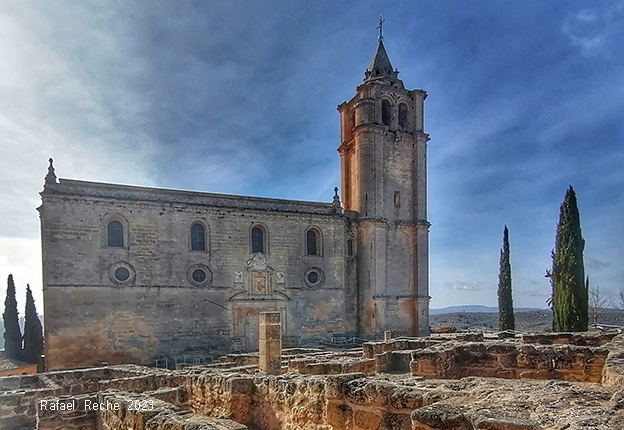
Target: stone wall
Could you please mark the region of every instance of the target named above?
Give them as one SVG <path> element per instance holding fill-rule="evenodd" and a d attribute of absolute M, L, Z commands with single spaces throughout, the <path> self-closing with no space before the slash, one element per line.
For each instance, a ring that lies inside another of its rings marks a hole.
<path fill-rule="evenodd" d="M 414 340 L 398 339 L 369 346 L 380 351 L 371 358 L 364 357 L 364 350 L 330 351 L 295 349 L 282 352 L 282 374 L 270 376 L 259 371 L 257 354 L 231 355 L 209 365 L 192 366 L 173 371 L 135 366 L 123 366 L 52 372 L 38 375 L 0 378 L 0 429 L 5 430 L 40 429 L 120 430 L 127 428 L 142 430 L 241 430 L 246 428 L 257 430 L 608 430 L 624 428 L 624 335 L 619 335 L 599 348 L 554 342 L 550 345 L 524 343 L 519 339 L 463 342 L 454 337 L 441 338 L 413 350 L 401 349 Z M 72 411 L 37 407 L 42 399 L 49 403 L 75 401 L 80 406 Z M 87 402 L 119 404 L 118 408 L 94 411 L 83 405 Z M 424 368 L 436 372 L 413 377 L 415 365 L 420 371 L 425 360 L 429 360 Z M 512 372 L 530 372 L 520 379 L 508 379 Z M 359 365 L 366 366 L 367 372 L 345 373 Z M 133 411 L 136 400 L 152 406 Z M 602 383 L 593 382 L 598 373 L 602 373 Z"/>
<path fill-rule="evenodd" d="M 37 414 L 37 430 L 54 430 L 77 429 L 93 429 L 97 428 L 97 411 L 91 407 L 94 403 L 98 403 L 98 396 L 95 394 L 84 394 L 75 396 L 47 397 L 36 402 Z"/>
<path fill-rule="evenodd" d="M 93 183 L 61 179 L 59 183 L 46 185 L 40 210 L 43 248 L 46 363 L 49 369 L 69 368 L 121 363 L 151 364 L 156 357 L 174 357 L 186 354 L 216 356 L 233 351 L 257 350 L 259 312 L 276 311 L 282 313 L 283 333 L 291 344 L 317 334 L 356 332 L 355 270 L 348 270 L 345 249 L 346 234 L 353 235 L 351 221 L 329 204 L 253 198 Z M 124 247 L 107 247 L 106 226 L 110 220 L 118 220 L 124 227 Z M 205 227 L 207 250 L 190 251 L 190 228 L 197 221 Z M 251 228 L 256 225 L 264 227 L 266 248 L 264 254 L 252 254 L 250 243 Z M 319 255 L 306 255 L 306 230 L 312 226 L 320 231 Z M 320 284 L 310 286 L 304 279 L 306 272 L 313 268 L 320 274 Z M 125 283 L 114 279 L 116 267 L 125 267 L 131 275 Z M 208 277 L 201 284 L 193 281 L 192 272 L 198 268 L 204 270 Z"/>
<path fill-rule="evenodd" d="M 40 399 L 52 396 L 57 396 L 68 392 L 70 388 L 61 386 L 55 382 L 48 375 L 42 374 L 34 374 L 36 375 L 21 376 L 0 377 L 0 429 L 7 430 L 20 430 L 26 428 L 34 428 L 36 420 L 36 402 Z"/>
<path fill-rule="evenodd" d="M 227 374 L 203 374 L 185 380 L 189 393 L 191 410 L 197 414 L 231 418 L 252 428 L 262 430 L 544 430 L 548 429 L 597 430 L 615 429 L 624 422 L 624 410 L 619 409 L 624 403 L 624 390 L 612 390 L 599 384 L 469 377 L 458 381 L 393 379 L 383 380 L 367 377 L 362 374 L 348 374 L 317 376 L 304 375 L 254 376 L 231 373 Z M 579 407 L 585 408 L 583 418 L 578 417 Z M 581 426 L 569 426 L 571 422 Z"/>
<path fill-rule="evenodd" d="M 520 345 L 502 342 L 491 343 L 471 343 L 460 345 L 445 345 L 411 352 L 410 370 L 412 375 L 432 379 L 436 378 L 457 379 L 469 376 L 491 377 L 511 379 L 540 379 L 544 380 L 557 379 L 584 382 L 601 382 L 603 369 L 608 352 L 606 348 L 596 348 L 565 345 L 546 346 L 542 345 Z"/>
<path fill-rule="evenodd" d="M 25 428 L 35 428 L 38 402 L 43 399 L 53 399 L 62 396 L 71 396 L 71 398 L 89 398 L 90 395 L 82 396 L 86 393 L 93 393 L 110 387 L 132 389 L 142 392 L 165 384 L 166 376 L 161 371 L 153 370 L 146 372 L 145 368 L 130 366 L 110 367 L 52 372 L 37 375 L 4 377 L 0 378 L 0 429 L 7 430 L 21 430 Z M 84 414 L 73 414 L 67 410 L 67 416 L 46 415 L 55 423 L 50 425 Z M 156 382 L 156 375 L 161 375 L 161 380 Z"/>

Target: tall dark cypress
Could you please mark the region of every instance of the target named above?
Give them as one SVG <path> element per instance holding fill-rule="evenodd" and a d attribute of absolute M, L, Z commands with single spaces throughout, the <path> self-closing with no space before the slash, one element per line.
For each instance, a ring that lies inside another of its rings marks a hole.
<path fill-rule="evenodd" d="M 513 305 L 511 271 L 510 260 L 509 237 L 507 225 L 505 225 L 503 237 L 503 247 L 500 254 L 500 266 L 499 271 L 498 294 L 499 322 L 499 330 L 503 331 L 508 330 L 515 330 L 515 323 Z"/>
<path fill-rule="evenodd" d="M 552 288 L 553 330 L 558 332 L 571 331 L 575 332 L 587 331 L 589 318 L 588 293 L 588 285 L 585 278 L 583 255 L 585 241 L 582 236 L 579 213 L 576 195 L 571 185 L 566 193 L 565 197 L 560 209 L 560 216 L 557 230 L 555 248 L 552 254 L 553 264 L 552 270 L 547 274 L 550 278 Z"/>
<path fill-rule="evenodd" d="M 27 286 L 24 331 L 24 339 L 23 360 L 28 362 L 35 363 L 39 363 L 43 350 L 43 336 L 41 323 L 38 317 L 32 292 L 28 284 Z"/>
<path fill-rule="evenodd" d="M 15 288 L 13 277 L 10 273 L 8 277 L 5 303 L 5 307 L 3 315 L 5 351 L 7 357 L 13 359 L 21 359 L 22 345 L 22 338 L 19 324 Z"/>

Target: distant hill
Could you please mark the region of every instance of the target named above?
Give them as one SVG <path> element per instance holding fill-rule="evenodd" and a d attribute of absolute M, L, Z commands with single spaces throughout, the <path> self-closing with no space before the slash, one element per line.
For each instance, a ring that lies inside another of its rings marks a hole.
<path fill-rule="evenodd" d="M 436 309 L 430 309 L 430 315 L 436 315 L 452 313 L 469 312 L 494 313 L 498 313 L 498 308 L 481 305 L 459 305 Z M 519 312 L 547 311 L 549 309 L 533 308 L 515 308 L 514 311 Z"/>
<path fill-rule="evenodd" d="M 444 326 L 450 326 L 455 327 L 460 330 L 475 330 L 496 331 L 498 328 L 498 317 L 497 312 L 461 312 L 437 314 L 431 314 L 430 321 L 430 325 L 432 328 Z M 552 330 L 552 314 L 550 309 L 544 309 L 536 311 L 521 311 L 516 310 L 515 314 L 516 330 L 523 332 L 543 332 Z M 613 309 L 604 309 L 601 313 L 598 323 L 608 325 L 624 327 L 624 311 Z M 590 320 L 590 325 L 594 322 Z"/>

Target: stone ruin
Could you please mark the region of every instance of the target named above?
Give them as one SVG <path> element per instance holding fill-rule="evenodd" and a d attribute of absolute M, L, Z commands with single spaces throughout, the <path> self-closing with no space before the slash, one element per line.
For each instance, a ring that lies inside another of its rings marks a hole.
<path fill-rule="evenodd" d="M 338 351 L 315 349 L 280 349 L 276 322 L 268 317 L 260 331 L 261 353 L 223 356 L 215 363 L 170 370 L 129 365 L 50 372 L 33 375 L 0 378 L 0 428 L 4 430 L 27 429 L 50 430 L 114 430 L 123 429 L 146 430 L 365 430 L 388 429 L 425 430 L 624 430 L 624 335 L 598 333 L 525 335 L 503 340 L 478 334 L 433 336 L 428 338 L 401 338 L 367 343 L 361 348 Z M 75 410 L 52 410 L 41 407 L 41 400 L 51 403 L 75 402 L 78 406 Z M 85 404 L 119 404 L 117 409 L 92 410 Z M 135 408 L 136 404 L 150 404 L 152 408 Z"/>

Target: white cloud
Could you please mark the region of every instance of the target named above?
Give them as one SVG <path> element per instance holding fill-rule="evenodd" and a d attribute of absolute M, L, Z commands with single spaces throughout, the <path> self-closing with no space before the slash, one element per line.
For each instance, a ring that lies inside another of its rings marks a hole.
<path fill-rule="evenodd" d="M 3 302 L 6 295 L 7 279 L 9 274 L 13 275 L 14 280 L 16 287 L 16 295 L 18 302 L 18 308 L 20 315 L 24 315 L 26 288 L 28 283 L 31 287 L 39 315 L 43 313 L 42 280 L 41 246 L 39 240 L 11 238 L 6 238 L 0 237 L 0 298 Z"/>
<path fill-rule="evenodd" d="M 138 128 L 131 114 L 121 125 L 118 119 L 120 114 L 141 111 L 142 107 L 132 100 L 132 93 L 118 99 L 124 85 L 105 85 L 87 73 L 88 66 L 71 60 L 75 47 L 58 44 L 46 37 L 48 27 L 59 27 L 68 23 L 50 22 L 51 18 L 25 8 L 19 12 L 0 14 L 0 91 L 0 163 L 3 174 L 0 178 L 0 189 L 4 190 L 4 198 L 0 199 L 0 212 L 6 220 L 0 227 L 0 236 L 31 238 L 38 237 L 38 219 L 34 209 L 40 204 L 37 192 L 41 191 L 49 157 L 55 158 L 58 176 L 97 180 L 137 183 L 149 185 L 153 182 L 148 168 L 150 158 L 154 156 L 155 149 L 149 137 Z M 75 32 L 88 34 L 87 23 L 73 22 Z M 110 106 L 113 98 L 125 107 L 121 113 Z M 134 63 L 130 61 L 127 66 L 132 68 Z"/>
<path fill-rule="evenodd" d="M 88 65 L 70 60 L 77 52 L 71 51 L 84 42 L 79 38 L 72 38 L 71 43 L 59 43 L 49 36 L 51 30 L 69 26 L 67 22 L 38 13 L 36 8 L 23 7 L 0 12 L 0 121 L 0 214 L 3 221 L 0 225 L 0 292 L 4 298 L 6 291 L 6 280 L 9 274 L 14 275 L 20 312 L 23 316 L 26 284 L 30 283 L 39 313 L 43 313 L 41 262 L 41 246 L 39 240 L 39 219 L 35 208 L 41 204 L 38 193 L 42 190 L 49 157 L 54 157 L 58 176 L 86 179 L 136 183 L 149 185 L 153 182 L 147 165 L 155 150 L 150 138 L 142 132 L 131 112 L 141 113 L 140 100 L 133 100 L 133 95 L 129 90 L 124 94 L 123 85 L 104 84 L 91 76 L 86 69 Z M 75 18 L 71 23 L 71 29 L 77 34 L 88 34 L 90 23 Z M 119 113 L 115 108 L 130 115 L 123 121 L 119 121 Z M 112 99 L 122 106 L 111 108 Z M 128 60 L 128 68 L 132 69 L 136 63 Z"/>
<path fill-rule="evenodd" d="M 588 267 L 598 271 L 602 270 L 611 266 L 610 262 L 606 262 L 591 258 L 587 258 L 587 265 Z"/>
<path fill-rule="evenodd" d="M 562 26 L 562 31 L 570 40 L 573 46 L 579 46 L 584 54 L 589 56 L 598 54 L 607 55 L 611 55 L 609 44 L 613 40 L 623 24 L 621 12 L 622 4 L 596 9 L 583 9 L 575 13 L 569 13 Z"/>
<path fill-rule="evenodd" d="M 598 17 L 595 11 L 590 9 L 584 9 L 575 14 L 574 16 L 577 20 L 582 21 L 588 21 L 592 22 L 597 21 Z"/>

